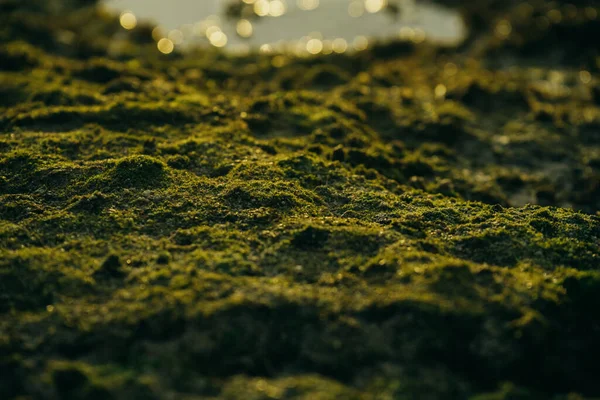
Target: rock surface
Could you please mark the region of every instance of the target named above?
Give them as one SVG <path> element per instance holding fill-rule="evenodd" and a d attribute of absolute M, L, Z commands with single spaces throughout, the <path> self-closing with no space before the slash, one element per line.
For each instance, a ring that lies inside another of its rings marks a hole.
<path fill-rule="evenodd" d="M 296 59 L 285 56 L 230 57 L 218 52 L 160 57 L 145 25 L 117 40 L 118 20 L 96 8 L 92 1 L 0 0 L 0 309 L 0 391 L 2 399 L 463 399 L 580 399 L 600 396 L 596 370 L 600 348 L 600 155 L 599 9 L 595 2 L 491 1 L 484 14 L 475 6 L 462 10 L 473 25 L 473 35 L 462 47 L 451 49 L 405 43 L 381 43 L 359 54 Z"/>

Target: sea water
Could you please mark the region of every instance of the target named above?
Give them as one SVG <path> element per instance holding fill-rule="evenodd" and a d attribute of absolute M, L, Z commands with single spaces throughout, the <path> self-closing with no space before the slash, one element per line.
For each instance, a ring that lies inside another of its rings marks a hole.
<path fill-rule="evenodd" d="M 360 50 L 376 39 L 389 39 L 401 37 L 408 40 L 421 41 L 428 40 L 440 43 L 455 44 L 465 36 L 465 27 L 459 15 L 455 11 L 427 2 L 415 0 L 249 0 L 237 1 L 243 11 L 240 15 L 227 15 L 228 8 L 236 0 L 105 0 L 106 7 L 125 14 L 123 25 L 131 29 L 141 20 L 150 21 L 156 28 L 153 35 L 157 41 L 164 39 L 178 47 L 184 48 L 194 45 L 214 46 L 232 50 L 255 48 L 270 49 L 283 48 L 304 50 L 314 53 L 323 52 Z"/>

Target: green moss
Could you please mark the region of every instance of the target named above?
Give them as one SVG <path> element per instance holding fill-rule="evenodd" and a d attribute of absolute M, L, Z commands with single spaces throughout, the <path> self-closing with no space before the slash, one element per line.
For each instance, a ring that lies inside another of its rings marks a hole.
<path fill-rule="evenodd" d="M 117 162 L 113 170 L 110 172 L 111 178 L 115 184 L 121 187 L 153 187 L 160 186 L 162 182 L 166 177 L 167 173 L 165 164 L 160 161 L 148 156 L 140 155 L 128 157 Z"/>
<path fill-rule="evenodd" d="M 588 16 L 598 7 L 537 2 L 531 15 L 515 1 L 459 2 L 477 40 L 469 39 L 460 49 L 400 43 L 379 44 L 364 53 L 300 59 L 286 56 L 284 66 L 274 67 L 270 56 L 253 54 L 239 58 L 213 52 L 160 56 L 145 29 L 123 34 L 127 54 L 113 55 L 108 46 L 119 25 L 116 17 L 78 2 L 31 1 L 26 5 L 11 0 L 0 5 L 6 14 L 0 63 L 0 161 L 0 371 L 0 394 L 10 398 L 370 399 L 377 398 L 571 399 L 599 396 L 596 376 L 600 296 L 600 221 L 597 65 L 580 57 L 567 59 L 551 48 L 571 55 L 573 37 L 595 38 Z M 559 4 L 565 20 L 538 32 L 539 14 Z M 71 31 L 80 39 L 78 46 L 68 46 L 56 39 L 58 31 Z M 509 20 L 513 29 L 507 37 L 499 37 L 494 26 L 501 19 Z M 581 81 L 580 68 L 591 72 L 592 83 Z M 540 46 L 535 65 L 530 46 Z"/>

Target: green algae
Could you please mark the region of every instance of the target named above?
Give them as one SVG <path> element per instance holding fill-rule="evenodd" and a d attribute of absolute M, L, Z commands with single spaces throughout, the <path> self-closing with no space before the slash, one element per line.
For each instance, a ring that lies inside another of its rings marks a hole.
<path fill-rule="evenodd" d="M 54 9 L 45 1 L 18 2 L 3 0 L 0 7 L 6 22 L 0 30 L 0 267 L 0 370 L 0 392 L 6 398 L 362 399 L 447 398 L 501 399 L 524 398 L 579 399 L 600 395 L 596 379 L 600 297 L 600 157 L 597 54 L 589 40 L 581 40 L 581 56 L 573 58 L 571 39 L 592 35 L 595 3 L 487 1 L 460 8 L 472 25 L 472 36 L 456 50 L 391 42 L 354 55 L 293 59 L 274 65 L 271 55 L 238 58 L 215 52 L 159 57 L 146 28 L 129 34 L 123 55 L 109 52 L 110 36 L 119 29 L 116 19 L 84 1 L 63 2 Z M 540 30 L 540 18 L 556 8 L 566 17 Z M 67 44 L 58 33 L 66 30 L 82 36 L 77 46 Z M 512 33 L 498 36 L 498 21 L 511 21 Z"/>

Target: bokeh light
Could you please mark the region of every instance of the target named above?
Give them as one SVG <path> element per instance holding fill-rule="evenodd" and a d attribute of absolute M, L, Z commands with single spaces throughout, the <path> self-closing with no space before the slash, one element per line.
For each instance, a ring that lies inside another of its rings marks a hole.
<path fill-rule="evenodd" d="M 286 11 L 286 8 L 284 3 L 280 0 L 272 0 L 269 4 L 269 16 L 276 17 L 282 16 Z"/>
<path fill-rule="evenodd" d="M 369 42 L 367 37 L 360 35 L 355 38 L 352 45 L 355 50 L 360 51 L 365 50 L 368 48 Z"/>
<path fill-rule="evenodd" d="M 317 9 L 318 8 L 320 4 L 319 0 L 298 0 L 297 3 L 298 7 L 302 10 L 308 11 Z"/>
<path fill-rule="evenodd" d="M 216 47 L 224 47 L 227 43 L 228 39 L 226 34 L 221 31 L 216 31 L 209 36 L 209 40 L 212 45 Z"/>
<path fill-rule="evenodd" d="M 246 38 L 252 36 L 253 30 L 253 26 L 251 22 L 249 20 L 245 19 L 240 19 L 242 20 L 239 20 L 236 26 L 236 32 L 237 32 L 239 36 Z"/>
<path fill-rule="evenodd" d="M 271 3 L 267 0 L 259 0 L 254 3 L 254 13 L 259 16 L 263 17 L 268 15 L 270 11 L 270 9 Z"/>
<path fill-rule="evenodd" d="M 137 19 L 135 15 L 130 11 L 124 11 L 120 16 L 120 23 L 122 27 L 128 30 L 134 29 L 137 25 Z"/>
<path fill-rule="evenodd" d="M 387 5 L 387 0 L 365 0 L 365 10 L 370 13 L 376 13 L 384 9 Z"/>
<path fill-rule="evenodd" d="M 333 40 L 332 44 L 332 48 L 334 52 L 339 53 L 344 53 L 348 48 L 348 44 L 346 40 L 341 38 L 337 38 Z"/>
<path fill-rule="evenodd" d="M 348 7 L 348 14 L 352 17 L 357 18 L 362 16 L 365 12 L 364 2 L 360 0 L 355 0 L 351 2 L 350 3 Z"/>
<path fill-rule="evenodd" d="M 158 50 L 162 53 L 165 54 L 169 54 L 173 52 L 174 48 L 174 43 L 170 40 L 166 38 L 163 38 L 158 41 L 157 46 Z"/>
<path fill-rule="evenodd" d="M 309 53 L 314 55 L 320 53 L 323 49 L 323 43 L 320 39 L 313 38 L 308 41 L 306 45 L 306 48 Z"/>

